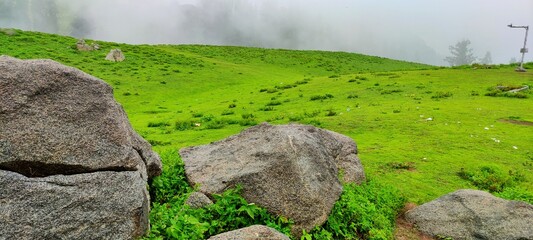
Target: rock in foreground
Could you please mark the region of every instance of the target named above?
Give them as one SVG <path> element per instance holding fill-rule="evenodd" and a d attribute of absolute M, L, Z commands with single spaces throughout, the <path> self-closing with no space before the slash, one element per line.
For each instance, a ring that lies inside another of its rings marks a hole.
<path fill-rule="evenodd" d="M 489 193 L 476 190 L 458 190 L 458 191 L 445 195 L 435 200 L 420 206 L 406 213 L 406 218 L 409 222 L 414 223 L 419 230 L 431 236 L 450 237 L 457 240 L 466 239 L 508 240 L 533 239 L 533 206 L 524 202 L 506 200 L 495 197 Z"/>
<path fill-rule="evenodd" d="M 114 100 L 111 87 L 102 81 L 78 70 L 49 60 L 33 60 L 25 61 L 3 56 L 0 59 L 0 174 L 0 220 L 0 236 L 10 239 L 61 239 L 132 238 L 140 236 L 149 228 L 148 221 L 149 196 L 146 190 L 147 178 L 161 174 L 161 162 L 158 155 L 151 150 L 151 146 L 133 130 L 122 107 Z"/>
<path fill-rule="evenodd" d="M 232 231 L 227 232 L 210 237 L 209 240 L 289 240 L 289 238 L 275 229 L 266 226 L 260 225 L 254 225 L 249 227 L 239 229 Z"/>
<path fill-rule="evenodd" d="M 104 171 L 92 173 L 69 175 L 57 175 L 41 178 L 29 178 L 17 173 L 0 170 L 0 220 L 0 239 L 130 239 L 144 235 L 148 228 L 149 200 L 145 182 L 137 171 L 108 172 Z"/>
<path fill-rule="evenodd" d="M 340 169 L 342 169 L 345 180 L 361 183 L 365 178 L 363 168 L 357 156 L 357 148 L 353 140 L 337 133 L 309 126 L 295 124 L 276 126 L 263 123 L 224 140 L 207 145 L 185 148 L 180 151 L 181 156 L 185 164 L 185 171 L 191 185 L 200 185 L 199 191 L 209 194 L 219 193 L 238 184 L 242 185 L 243 189 L 242 196 L 248 201 L 267 208 L 269 212 L 286 217 L 295 221 L 292 233 L 296 236 L 300 236 L 303 229 L 309 231 L 315 226 L 323 224 L 326 220 L 334 204 L 342 192 L 342 186 L 338 178 Z"/>

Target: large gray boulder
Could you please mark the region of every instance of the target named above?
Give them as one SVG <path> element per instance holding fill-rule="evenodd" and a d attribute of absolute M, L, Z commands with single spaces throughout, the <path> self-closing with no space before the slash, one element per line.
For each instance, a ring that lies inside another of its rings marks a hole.
<path fill-rule="evenodd" d="M 323 224 L 326 220 L 334 204 L 342 192 L 342 186 L 338 178 L 339 174 L 342 168 L 344 180 L 359 183 L 365 180 L 363 168 L 357 156 L 357 147 L 353 140 L 337 133 L 309 126 L 295 124 L 275 126 L 264 123 L 221 141 L 206 145 L 181 149 L 180 153 L 185 165 L 186 174 L 191 185 L 198 185 L 201 192 L 208 194 L 219 193 L 238 184 L 242 185 L 243 189 L 242 195 L 249 202 L 255 203 L 266 208 L 272 213 L 286 217 L 295 221 L 292 233 L 296 236 L 300 236 L 304 228 L 307 232 L 315 226 Z"/>
<path fill-rule="evenodd" d="M 445 195 L 435 200 L 415 208 L 406 213 L 406 219 L 417 227 L 420 231 L 431 236 L 451 237 L 456 240 L 466 239 L 501 240 L 512 240 L 533 239 L 533 206 L 524 202 L 518 201 L 511 201 L 498 198 L 484 191 L 472 190 L 458 190 L 458 191 Z"/>
<path fill-rule="evenodd" d="M 115 236 L 130 236 L 125 238 L 140 236 L 148 227 L 148 195 L 146 189 L 147 178 L 161 174 L 161 161 L 150 145 L 133 130 L 123 109 L 113 98 L 112 88 L 103 81 L 75 69 L 50 60 L 22 60 L 0 56 L 0 139 L 0 180 L 2 184 L 0 190 L 0 219 L 17 219 L 8 221 L 0 221 L 0 236 L 17 239 L 24 238 L 70 238 L 66 229 L 74 231 L 78 239 L 111 238 Z M 70 227 L 75 223 L 80 223 L 77 228 Z M 52 215 L 55 221 L 49 221 Z"/>
<path fill-rule="evenodd" d="M 248 227 L 235 230 L 223 233 L 211 237 L 207 240 L 289 240 L 290 238 L 275 229 L 266 226 L 260 225 L 253 225 Z"/>

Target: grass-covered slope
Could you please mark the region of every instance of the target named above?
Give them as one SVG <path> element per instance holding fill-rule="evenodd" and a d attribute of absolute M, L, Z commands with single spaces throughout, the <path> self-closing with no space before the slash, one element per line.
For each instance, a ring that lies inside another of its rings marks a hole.
<path fill-rule="evenodd" d="M 104 80 L 114 87 L 116 97 L 126 110 L 134 128 L 160 152 L 215 141 L 236 133 L 249 126 L 265 121 L 277 124 L 296 122 L 311 124 L 350 136 L 358 143 L 361 158 L 367 174 L 370 178 L 395 187 L 411 202 L 422 203 L 460 188 L 481 188 L 500 192 L 503 197 L 532 199 L 533 191 L 533 95 L 530 91 L 498 97 L 484 95 L 500 95 L 493 88 L 499 85 L 510 86 L 533 85 L 533 70 L 526 73 L 515 73 L 512 66 L 500 66 L 456 69 L 436 68 L 430 66 L 356 54 L 338 52 L 298 51 L 249 48 L 188 45 L 128 45 L 97 41 L 102 50 L 90 52 L 80 52 L 75 49 L 76 39 L 54 35 L 17 31 L 14 35 L 0 32 L 0 53 L 23 59 L 38 58 L 49 58 L 80 69 Z M 121 48 L 127 60 L 119 63 L 104 61 L 105 55 L 113 48 Z M 165 168 L 173 168 L 170 162 Z"/>

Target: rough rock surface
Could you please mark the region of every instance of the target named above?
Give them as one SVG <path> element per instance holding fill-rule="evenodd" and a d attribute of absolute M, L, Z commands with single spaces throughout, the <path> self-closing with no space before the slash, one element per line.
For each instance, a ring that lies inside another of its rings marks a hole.
<path fill-rule="evenodd" d="M 0 236 L 15 239 L 29 239 L 72 238 L 80 239 L 109 238 L 116 236 L 129 236 L 124 239 L 141 235 L 148 227 L 148 195 L 146 189 L 147 178 L 161 174 L 161 162 L 159 156 L 151 150 L 151 146 L 133 130 L 122 107 L 114 100 L 111 87 L 102 81 L 78 70 L 50 60 L 32 60 L 24 61 L 8 57 L 0 56 L 0 166 L 0 183 L 0 219 L 11 219 L 7 221 L 0 221 Z"/>
<path fill-rule="evenodd" d="M 187 199 L 185 203 L 186 204 L 190 206 L 192 208 L 200 208 L 213 204 L 213 202 L 204 194 L 200 192 L 193 192 Z"/>
<path fill-rule="evenodd" d="M 409 222 L 414 223 L 419 230 L 429 235 L 434 236 L 450 237 L 457 240 L 466 239 L 506 240 L 533 239 L 533 205 L 518 201 L 511 201 L 498 198 L 486 192 L 475 190 L 458 190 L 458 191 L 445 195 L 435 200 L 415 208 L 406 213 L 406 218 Z"/>
<path fill-rule="evenodd" d="M 300 236 L 303 228 L 309 232 L 314 226 L 324 224 L 334 204 L 342 192 L 342 186 L 338 179 L 339 168 L 343 169 L 345 180 L 359 183 L 365 179 L 363 168 L 357 156 L 357 148 L 353 140 L 345 136 L 329 131 L 309 126 L 295 124 L 274 126 L 264 123 L 221 141 L 206 145 L 181 149 L 180 153 L 185 164 L 185 171 L 191 185 L 200 185 L 199 191 L 208 194 L 219 193 L 238 184 L 242 184 L 243 190 L 242 195 L 249 202 L 255 203 L 266 208 L 272 213 L 290 218 L 295 221 L 292 233 L 296 236 Z"/>
<path fill-rule="evenodd" d="M 209 240 L 237 240 L 235 239 L 242 240 L 289 240 L 289 237 L 279 232 L 275 229 L 265 226 L 261 225 L 252 225 L 252 226 L 227 232 L 210 237 Z"/>
<path fill-rule="evenodd" d="M 8 57 L 0 57 L 0 169 L 17 172 L 30 177 L 38 177 L 59 174 L 74 174 L 106 170 L 119 171 L 136 171 L 147 166 L 149 177 L 159 175 L 161 171 L 161 162 L 158 155 L 151 150 L 151 146 L 133 130 L 122 107 L 114 100 L 111 87 L 101 80 L 73 68 L 64 66 L 51 60 L 34 60 L 24 61 Z"/>
<path fill-rule="evenodd" d="M 99 50 L 99 45 L 95 43 L 93 43 L 90 45 L 86 43 L 84 39 L 80 39 L 76 44 L 77 50 L 82 51 L 90 51 Z"/>
<path fill-rule="evenodd" d="M 130 239 L 134 236 L 142 236 L 148 228 L 149 200 L 145 182 L 137 171 L 110 172 L 104 171 L 84 174 L 66 175 L 57 175 L 41 178 L 29 178 L 17 173 L 0 170 L 0 239 Z"/>
<path fill-rule="evenodd" d="M 120 49 L 112 49 L 108 54 L 105 59 L 109 61 L 117 62 L 121 62 L 125 60 L 125 57 L 123 53 Z"/>

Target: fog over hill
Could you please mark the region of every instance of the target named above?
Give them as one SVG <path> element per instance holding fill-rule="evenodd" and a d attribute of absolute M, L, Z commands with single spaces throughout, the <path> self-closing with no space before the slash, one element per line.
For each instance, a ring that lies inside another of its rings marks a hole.
<path fill-rule="evenodd" d="M 463 39 L 470 39 L 476 56 L 481 57 L 489 50 L 495 63 L 508 63 L 512 57 L 519 59 L 519 49 L 523 43 L 524 33 L 522 29 L 510 29 L 506 25 L 510 23 L 533 26 L 533 0 L 502 1 L 498 0 L 401 1 L 389 0 L 379 1 L 363 0 L 359 1 L 347 0 L 320 1 L 314 0 L 150 0 L 0 0 L 0 27 L 10 27 L 63 34 L 102 40 L 131 43 L 205 44 L 251 46 L 273 48 L 335 50 L 354 52 L 445 66 L 444 57 L 450 54 L 447 47 Z M 533 61 L 533 54 L 526 54 L 526 61 Z"/>

